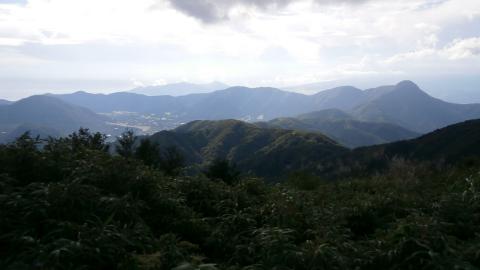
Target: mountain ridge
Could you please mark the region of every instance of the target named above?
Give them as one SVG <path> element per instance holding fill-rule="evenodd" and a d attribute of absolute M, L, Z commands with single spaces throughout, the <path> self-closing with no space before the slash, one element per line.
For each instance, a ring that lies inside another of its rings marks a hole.
<path fill-rule="evenodd" d="M 200 169 L 216 159 L 226 159 L 235 164 L 245 173 L 269 178 L 273 177 L 286 176 L 295 172 L 305 172 L 319 175 L 329 179 L 335 179 L 345 174 L 354 174 L 358 172 L 372 172 L 388 169 L 393 159 L 406 160 L 413 162 L 422 162 L 427 161 L 434 164 L 454 164 L 463 161 L 466 157 L 480 157 L 480 119 L 454 124 L 413 139 L 351 149 L 344 148 L 328 137 L 320 133 L 279 129 L 270 127 L 266 128 L 236 120 L 205 121 L 194 121 L 170 131 L 163 131 L 146 138 L 158 144 L 162 149 L 174 145 L 188 160 L 188 165 L 192 168 Z"/>
<path fill-rule="evenodd" d="M 8 135 L 2 136 L 7 138 L 31 129 L 35 130 L 39 130 L 42 135 L 49 135 L 44 131 L 55 131 L 50 135 L 67 135 L 77 130 L 81 127 L 88 128 L 94 131 L 98 131 L 107 133 L 111 130 L 108 124 L 108 118 L 97 114 L 90 110 L 79 106 L 69 104 L 61 99 L 46 95 L 35 95 L 15 102 L 8 105 L 0 106 L 0 131 Z"/>
<path fill-rule="evenodd" d="M 307 95 L 265 87 L 261 88 L 233 87 L 209 93 L 193 94 L 175 97 L 169 96 L 148 96 L 129 93 L 117 93 L 106 95 L 93 95 L 82 93 L 56 96 L 70 103 L 89 108 L 96 112 L 127 111 L 160 114 L 174 114 L 180 122 L 189 122 L 195 120 L 217 120 L 230 118 L 249 121 L 267 121 L 281 117 L 289 117 L 305 113 L 326 109 L 341 109 L 361 120 L 372 122 L 385 122 L 397 125 L 418 133 L 426 133 L 451 124 L 480 117 L 480 104 L 457 104 L 445 102 L 430 96 L 423 91 L 411 81 L 402 81 L 397 84 L 362 90 L 349 86 L 339 87 L 322 91 L 313 95 Z"/>
<path fill-rule="evenodd" d="M 197 84 L 185 82 L 174 83 L 170 84 L 153 86 L 145 86 L 134 88 L 128 92 L 142 94 L 149 96 L 167 95 L 174 96 L 180 96 L 189 94 L 200 93 L 206 93 L 211 92 L 217 90 L 225 89 L 229 87 L 228 85 L 218 81 L 214 81 L 210 83 L 201 84 Z"/>
<path fill-rule="evenodd" d="M 258 124 L 263 127 L 274 127 L 311 132 L 319 132 L 328 136 L 341 144 L 350 148 L 386 143 L 401 140 L 410 139 L 418 136 L 421 134 L 413 132 L 395 124 L 376 122 L 361 121 L 346 113 L 337 109 L 325 109 L 327 110 L 318 111 L 300 115 L 296 117 L 278 118 Z"/>
<path fill-rule="evenodd" d="M 0 106 L 4 105 L 8 105 L 12 103 L 11 101 L 3 99 L 0 99 Z"/>
<path fill-rule="evenodd" d="M 353 110 L 353 114 L 362 120 L 387 122 L 396 124 L 417 132 L 426 133 L 445 126 L 458 122 L 464 121 L 470 118 L 480 118 L 480 104 L 459 104 L 449 103 L 432 97 L 420 89 L 417 85 L 410 81 L 403 81 L 398 84 L 390 91 L 380 96 L 376 99 L 370 102 L 357 107 Z"/>
<path fill-rule="evenodd" d="M 315 162 L 320 162 L 329 158 L 333 155 L 337 155 L 347 152 L 348 150 L 322 134 L 270 128 L 261 128 L 255 125 L 236 120 L 231 119 L 218 121 L 202 120 L 194 121 L 170 131 L 162 131 L 147 137 L 152 141 L 159 144 L 161 148 L 172 146 L 177 147 L 187 159 L 188 164 L 204 166 L 217 158 L 230 160 L 246 173 L 253 173 L 260 176 L 278 176 L 290 170 L 313 166 L 309 158 L 315 157 Z"/>

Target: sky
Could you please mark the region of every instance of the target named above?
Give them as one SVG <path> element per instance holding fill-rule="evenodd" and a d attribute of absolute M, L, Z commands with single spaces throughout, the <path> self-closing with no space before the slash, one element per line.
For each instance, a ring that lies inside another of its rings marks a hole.
<path fill-rule="evenodd" d="M 320 88 L 346 84 L 364 88 L 394 83 L 404 79 L 411 79 L 433 95 L 455 102 L 480 102 L 480 0 L 0 0 L 0 98 L 15 100 L 26 96 L 48 92 L 63 93 L 81 90 L 104 93 L 127 90 L 138 86 L 159 85 L 184 81 L 199 83 L 218 81 L 231 85 L 287 87 L 315 83 Z M 296 91 L 308 93 L 316 90 L 295 87 Z"/>

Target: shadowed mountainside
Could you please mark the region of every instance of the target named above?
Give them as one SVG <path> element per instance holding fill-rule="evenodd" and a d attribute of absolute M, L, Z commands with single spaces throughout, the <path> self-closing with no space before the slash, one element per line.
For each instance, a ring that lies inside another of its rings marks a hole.
<path fill-rule="evenodd" d="M 271 128 L 263 128 L 236 120 L 224 120 L 220 121 L 195 121 L 182 126 L 172 131 L 162 131 L 149 137 L 151 141 L 158 143 L 161 148 L 176 146 L 186 158 L 190 166 L 197 165 L 201 167 L 218 158 L 232 161 L 244 172 L 266 177 L 274 177 L 300 171 L 304 171 L 332 178 L 354 171 L 368 172 L 387 169 L 392 159 L 399 158 L 414 161 L 425 161 L 452 164 L 461 161 L 468 156 L 480 156 L 480 120 L 472 120 L 449 126 L 414 139 L 348 150 L 322 134 Z"/>
<path fill-rule="evenodd" d="M 337 109 L 329 109 L 305 114 L 295 117 L 283 118 L 279 118 L 266 122 L 260 122 L 256 124 L 263 127 L 273 127 L 287 129 L 322 133 L 335 140 L 341 144 L 351 148 L 385 143 L 414 138 L 421 134 L 410 131 L 400 126 L 394 124 L 379 122 L 375 122 L 361 121 L 357 120 L 352 116 L 344 112 Z"/>
<path fill-rule="evenodd" d="M 182 126 L 172 131 L 162 131 L 151 136 L 150 140 L 159 144 L 161 148 L 176 146 L 186 158 L 190 165 L 194 164 L 205 165 L 216 159 L 228 159 L 237 165 L 242 171 L 262 176 L 278 176 L 288 172 L 310 168 L 335 156 L 348 152 L 348 150 L 322 134 L 314 133 L 307 133 L 289 130 L 261 128 L 251 124 L 235 120 L 223 120 L 219 121 L 195 121 Z"/>
<path fill-rule="evenodd" d="M 480 156 L 480 120 L 470 120 L 445 127 L 424 135 L 415 139 L 368 147 L 364 147 L 353 150 L 353 158 L 357 158 L 368 157 L 373 160 L 380 158 L 390 158 L 399 157 L 412 160 L 440 161 L 444 161 L 448 163 L 454 163 L 459 162 L 466 158 L 471 157 Z"/>

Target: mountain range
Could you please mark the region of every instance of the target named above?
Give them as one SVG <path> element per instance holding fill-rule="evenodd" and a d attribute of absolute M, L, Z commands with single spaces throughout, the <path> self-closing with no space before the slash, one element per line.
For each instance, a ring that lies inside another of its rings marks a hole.
<path fill-rule="evenodd" d="M 417 135 L 392 124 L 364 122 L 356 120 L 350 115 L 337 109 L 331 109 L 299 115 L 296 117 L 275 119 L 268 122 L 252 123 L 237 120 L 195 121 L 180 126 L 173 130 L 158 132 L 147 138 L 157 143 L 162 148 L 175 145 L 186 158 L 187 163 L 192 170 L 199 170 L 217 158 L 225 158 L 236 164 L 239 169 L 245 173 L 270 178 L 284 176 L 296 171 L 305 171 L 318 174 L 327 178 L 332 177 L 344 170 L 368 171 L 374 169 L 380 169 L 393 158 L 402 158 L 415 161 L 443 162 L 454 163 L 467 157 L 480 155 L 480 120 L 472 120 L 455 124 L 424 135 L 414 139 L 358 148 L 351 150 L 336 142 L 337 140 L 346 146 L 350 135 L 359 140 L 355 134 L 375 137 L 384 140 L 395 140 L 395 136 L 403 138 Z M 32 135 L 47 136 L 64 136 L 82 126 L 104 132 L 112 127 L 107 123 L 109 119 L 95 113 L 88 109 L 69 104 L 51 96 L 33 96 L 8 105 L 0 106 L 0 140 L 5 141 L 19 136 L 25 131 L 30 130 Z M 320 129 L 322 133 L 314 132 Z"/>
<path fill-rule="evenodd" d="M 0 100 L 0 106 L 4 105 L 8 105 L 12 103 L 12 102 L 7 100 L 1 99 Z"/>
<path fill-rule="evenodd" d="M 379 87 L 370 89 L 362 90 L 349 86 L 339 87 L 323 91 L 313 95 L 305 95 L 272 88 L 259 88 L 233 87 L 209 93 L 187 95 L 178 97 L 168 96 L 148 96 L 131 93 L 116 93 L 108 95 L 80 92 L 64 95 L 55 95 L 67 102 L 88 108 L 96 112 L 126 111 L 157 114 L 161 115 L 167 113 L 176 115 L 181 122 L 187 122 L 195 120 L 217 120 L 230 118 L 251 121 L 263 121 L 281 117 L 288 117 L 319 110 L 330 109 L 340 109 L 354 116 L 357 120 L 395 124 L 417 133 L 426 133 L 445 126 L 470 119 L 480 118 L 480 104 L 456 104 L 445 102 L 430 96 L 423 91 L 411 81 L 402 81 L 396 85 Z"/>
<path fill-rule="evenodd" d="M 204 84 L 196 84 L 185 82 L 170 84 L 154 86 L 150 86 L 138 87 L 133 89 L 129 92 L 151 96 L 167 95 L 174 96 L 179 96 L 191 94 L 196 93 L 206 93 L 228 88 L 229 86 L 225 84 L 220 82 L 215 81 L 210 83 Z"/>
<path fill-rule="evenodd" d="M 43 136 L 50 135 L 67 135 L 83 126 L 92 130 L 108 133 L 114 128 L 106 123 L 109 119 L 93 112 L 88 109 L 74 105 L 69 104 L 59 99 L 50 96 L 42 95 L 35 95 L 7 105 L 0 106 L 0 129 L 1 135 L 0 140 L 7 140 L 12 139 L 26 131 L 30 131 L 34 136 L 39 135 Z"/>
<path fill-rule="evenodd" d="M 471 119 L 480 118 L 480 104 L 453 104 L 431 97 L 410 81 L 403 81 L 395 85 L 385 86 L 363 90 L 350 86 L 343 86 L 323 91 L 313 95 L 305 95 L 267 87 L 259 88 L 233 87 L 208 93 L 193 94 L 181 96 L 149 96 L 127 92 L 120 92 L 106 95 L 77 92 L 73 94 L 34 96 L 13 103 L 5 102 L 0 108 L 0 135 L 6 139 L 8 133 L 25 129 L 29 127 L 33 130 L 56 130 L 55 134 L 67 134 L 81 127 L 116 135 L 127 127 L 140 129 L 153 132 L 167 128 L 174 128 L 190 121 L 205 120 L 236 119 L 254 123 L 258 127 L 287 129 L 325 134 L 342 145 L 352 148 L 408 139 L 456 123 Z M 113 112 L 136 112 L 132 114 L 122 114 L 122 118 L 116 117 Z"/>
<path fill-rule="evenodd" d="M 379 88 L 367 90 L 366 92 L 378 94 L 379 91 L 384 93 L 375 98 L 363 103 L 352 110 L 352 114 L 357 116 L 360 119 L 372 121 L 380 121 L 394 123 L 414 131 L 424 133 L 455 123 L 476 118 L 480 118 L 480 104 L 458 104 L 448 103 L 430 96 L 421 90 L 413 83 L 409 81 L 405 81 L 398 84 L 393 88 L 379 89 Z"/>
<path fill-rule="evenodd" d="M 233 87 L 210 93 L 185 95 L 177 97 L 169 96 L 149 96 L 123 92 L 106 95 L 102 94 L 92 94 L 84 92 L 77 92 L 72 94 L 58 95 L 53 95 L 67 102 L 88 108 L 96 112 L 103 113 L 115 111 L 125 111 L 160 114 L 171 113 L 178 115 L 186 122 L 196 120 L 217 120 L 230 118 L 251 120 L 262 119 L 271 119 L 276 117 L 293 115 L 305 112 L 300 103 L 308 103 L 305 95 L 288 92 L 273 88 L 260 88 Z"/>
<path fill-rule="evenodd" d="M 356 119 L 351 115 L 337 109 L 325 109 L 327 110 L 318 111 L 300 115 L 296 117 L 278 118 L 265 122 L 255 123 L 262 127 L 273 127 L 287 129 L 322 133 L 333 139 L 343 145 L 352 148 L 385 143 L 414 138 L 421 134 L 413 132 L 395 124 L 379 122 L 360 121 Z"/>
<path fill-rule="evenodd" d="M 340 175 L 344 172 L 350 173 L 357 169 L 361 172 L 386 169 L 391 159 L 401 158 L 415 162 L 424 161 L 450 164 L 459 162 L 469 157 L 478 157 L 480 153 L 480 120 L 472 120 L 452 125 L 424 135 L 418 138 L 385 144 L 359 148 L 352 150 L 343 147 L 322 134 L 272 128 L 262 128 L 255 125 L 236 120 L 221 120 L 219 121 L 195 121 L 170 131 L 163 131 L 152 135 L 148 139 L 159 144 L 162 149 L 174 145 L 187 159 L 187 164 L 191 167 L 197 166 L 201 168 L 217 158 L 229 160 L 244 172 L 263 177 L 281 177 L 299 171 L 318 174 L 328 178 Z"/>
<path fill-rule="evenodd" d="M 203 121 L 194 121 L 170 131 L 161 131 L 149 137 L 151 141 L 159 144 L 161 148 L 175 146 L 187 159 L 187 164 L 191 166 L 197 165 L 201 167 L 216 159 L 228 159 L 244 172 L 262 176 L 278 176 L 294 170 L 299 170 L 314 167 L 317 163 L 331 159 L 336 156 L 349 151 L 324 135 L 317 133 L 311 133 L 280 129 L 262 128 L 252 124 L 236 120 L 227 120 L 211 121 L 205 120 Z"/>

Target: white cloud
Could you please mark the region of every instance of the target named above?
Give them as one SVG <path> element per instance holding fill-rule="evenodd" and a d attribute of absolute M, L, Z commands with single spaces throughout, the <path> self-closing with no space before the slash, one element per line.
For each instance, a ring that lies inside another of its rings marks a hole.
<path fill-rule="evenodd" d="M 422 47 L 420 49 L 405 53 L 400 53 L 393 56 L 385 60 L 385 63 L 391 64 L 400 62 L 404 61 L 421 60 L 425 60 L 430 57 L 437 60 L 445 59 L 452 60 L 458 60 L 477 57 L 480 55 L 480 37 L 471 37 L 473 38 L 460 39 L 456 39 L 451 42 L 444 47 L 438 49 L 434 46 L 436 43 L 435 41 L 432 46 Z"/>
<path fill-rule="evenodd" d="M 273 11 L 277 11 L 286 8 L 287 6 L 299 3 L 310 2 L 310 4 L 325 5 L 342 5 L 346 4 L 350 5 L 361 4 L 372 0 L 160 0 L 158 1 L 170 3 L 172 7 L 187 15 L 195 18 L 205 23 L 216 23 L 230 19 L 235 16 L 235 13 L 242 14 L 250 10 Z"/>
<path fill-rule="evenodd" d="M 462 72 L 480 72 L 476 65 L 466 61 L 478 54 L 478 30 L 472 30 L 461 36 L 456 25 L 465 25 L 472 29 L 480 29 L 480 7 L 477 0 L 448 0 L 361 1 L 363 5 L 351 5 L 334 1 L 306 0 L 267 0 L 261 2 L 250 0 L 217 0 L 181 1 L 195 5 L 201 2 L 221 7 L 229 20 L 209 24 L 201 23 L 194 14 L 165 0 L 30 0 L 24 5 L 0 4 L 0 78 L 5 75 L 28 78 L 37 77 L 56 79 L 67 77 L 78 79 L 115 79 L 135 78 L 135 82 L 153 84 L 159 77 L 168 82 L 185 80 L 204 81 L 223 80 L 231 84 L 250 84 L 270 82 L 280 85 L 293 81 L 297 83 L 348 77 L 396 73 L 415 74 L 419 71 L 435 73 L 440 68 Z"/>
<path fill-rule="evenodd" d="M 478 57 L 480 54 L 480 37 L 473 37 L 475 38 L 461 39 L 456 39 L 443 50 L 443 53 L 447 55 L 448 58 L 454 60 L 467 58 L 474 57 Z"/>
<path fill-rule="evenodd" d="M 0 46 L 19 46 L 25 43 L 26 41 L 22 39 L 14 38 L 4 37 L 0 37 Z"/>
<path fill-rule="evenodd" d="M 383 61 L 387 64 L 394 64 L 399 62 L 423 59 L 427 57 L 433 56 L 438 54 L 438 51 L 432 48 L 423 48 L 423 49 L 411 51 L 412 52 L 400 53 L 392 56 Z"/>

